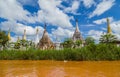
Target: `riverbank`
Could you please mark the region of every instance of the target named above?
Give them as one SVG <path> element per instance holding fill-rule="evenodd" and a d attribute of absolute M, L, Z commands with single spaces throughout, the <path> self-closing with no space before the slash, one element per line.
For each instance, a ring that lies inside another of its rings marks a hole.
<path fill-rule="evenodd" d="M 34 49 L 24 50 L 6 50 L 0 51 L 0 60 L 61 60 L 76 61 L 99 61 L 110 60 L 108 61 L 116 60 L 120 60 L 120 47 L 116 47 L 115 45 L 108 45 L 104 44 L 94 45 L 95 44 L 91 45 L 81 48 L 75 49 L 67 48 L 69 49 L 57 50 L 38 50 Z"/>

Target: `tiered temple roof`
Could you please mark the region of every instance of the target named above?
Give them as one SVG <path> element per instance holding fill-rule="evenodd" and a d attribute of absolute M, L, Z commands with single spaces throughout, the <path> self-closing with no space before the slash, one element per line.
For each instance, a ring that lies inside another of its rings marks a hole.
<path fill-rule="evenodd" d="M 48 35 L 48 32 L 46 30 L 46 23 L 45 25 L 43 35 L 39 42 L 38 47 L 39 48 L 44 50 L 45 49 L 53 49 L 54 48 L 54 44 L 51 40 Z"/>
<path fill-rule="evenodd" d="M 73 40 L 74 41 L 79 40 L 83 41 L 83 39 L 78 26 L 78 20 L 76 20 L 76 28 L 72 38 Z"/>

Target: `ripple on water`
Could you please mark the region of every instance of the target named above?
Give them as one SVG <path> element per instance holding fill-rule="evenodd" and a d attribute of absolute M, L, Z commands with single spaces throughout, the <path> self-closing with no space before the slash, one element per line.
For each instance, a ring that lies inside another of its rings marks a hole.
<path fill-rule="evenodd" d="M 7 61 L 7 60 L 5 61 L 0 61 L 0 77 L 120 77 L 120 61 L 100 61 L 102 62 L 96 61 L 91 61 L 93 62 L 87 61 L 78 61 L 80 62 L 76 61 L 66 61 L 68 62 L 60 61 L 14 61 L 16 60 L 12 61 Z"/>

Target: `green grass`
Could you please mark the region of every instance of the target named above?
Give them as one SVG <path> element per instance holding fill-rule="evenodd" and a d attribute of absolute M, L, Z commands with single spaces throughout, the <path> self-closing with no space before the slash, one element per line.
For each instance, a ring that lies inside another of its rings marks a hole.
<path fill-rule="evenodd" d="M 108 61 L 115 60 L 120 60 L 120 47 L 117 47 L 113 45 L 100 44 L 96 45 L 92 44 L 85 47 L 76 49 L 66 48 L 68 49 L 58 50 L 37 50 L 31 49 L 23 51 L 25 50 L 6 50 L 0 51 L 0 60 L 62 60 L 77 61 L 97 61 L 110 60 Z"/>

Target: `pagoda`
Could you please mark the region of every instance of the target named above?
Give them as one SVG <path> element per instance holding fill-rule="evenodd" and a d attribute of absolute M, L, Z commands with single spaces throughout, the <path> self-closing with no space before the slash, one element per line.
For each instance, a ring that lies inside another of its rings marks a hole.
<path fill-rule="evenodd" d="M 8 41 L 12 40 L 11 39 L 10 30 L 9 28 L 8 35 Z"/>
<path fill-rule="evenodd" d="M 113 33 L 112 32 L 110 25 L 110 22 L 108 18 L 107 19 L 107 34 Z"/>
<path fill-rule="evenodd" d="M 42 37 L 39 42 L 38 44 L 38 48 L 43 49 L 41 50 L 49 49 L 53 49 L 54 48 L 54 44 L 51 40 L 48 35 L 48 33 L 46 29 L 46 25 L 45 23 L 44 31 Z"/>
<path fill-rule="evenodd" d="M 37 27 L 36 32 L 35 44 L 38 45 L 39 41 L 39 29 Z"/>
<path fill-rule="evenodd" d="M 78 26 L 78 20 L 76 18 L 76 28 L 74 33 L 72 39 L 74 42 L 77 40 L 83 41 L 83 39 Z"/>
<path fill-rule="evenodd" d="M 23 41 L 24 40 L 26 40 L 26 29 L 24 29 Z"/>

